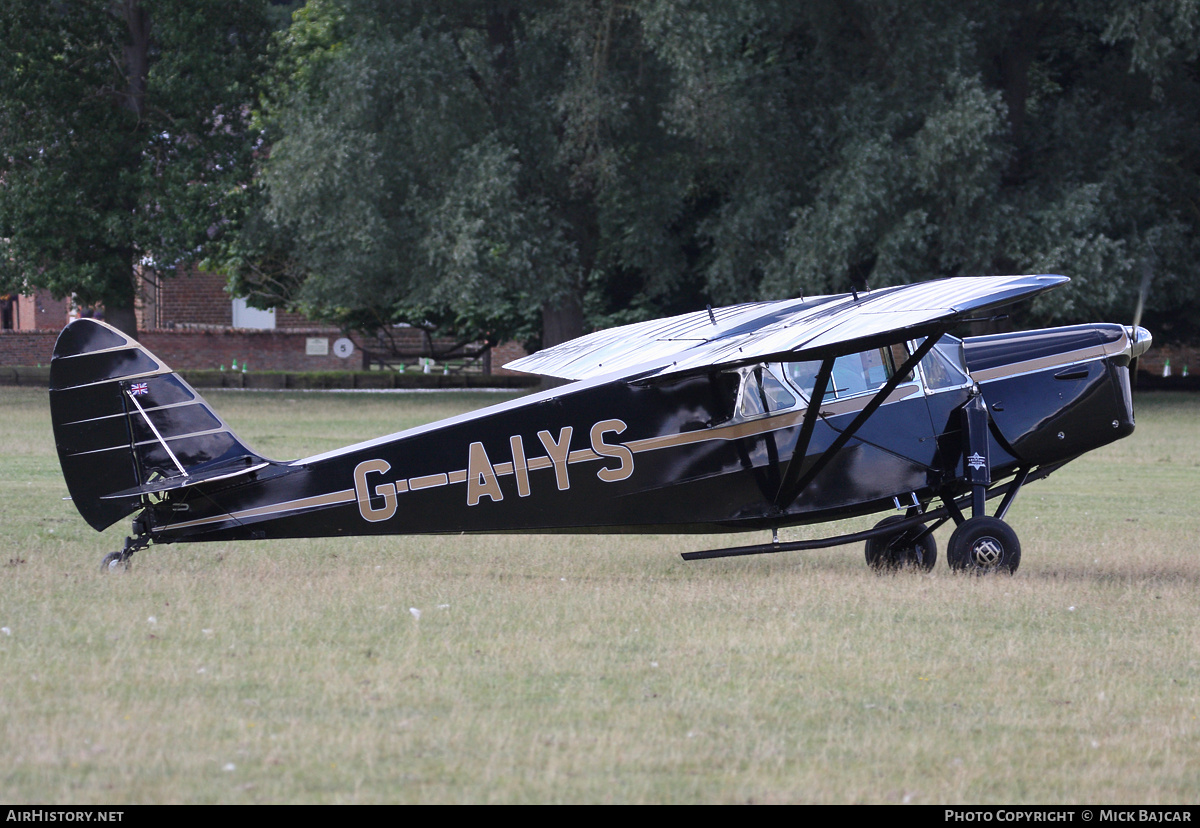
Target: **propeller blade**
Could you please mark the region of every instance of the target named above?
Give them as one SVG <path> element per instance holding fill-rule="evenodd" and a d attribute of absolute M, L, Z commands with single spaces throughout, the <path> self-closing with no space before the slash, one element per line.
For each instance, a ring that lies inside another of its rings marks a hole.
<path fill-rule="evenodd" d="M 1150 263 L 1146 261 L 1143 266 L 1143 273 L 1132 325 L 1128 330 L 1131 341 L 1131 359 L 1130 366 L 1132 387 L 1136 389 L 1137 385 L 1138 357 L 1150 348 L 1151 338 L 1149 332 L 1140 327 L 1141 320 L 1153 273 Z M 1141 333 L 1145 335 L 1145 344 L 1138 349 L 1136 345 L 1140 340 Z"/>

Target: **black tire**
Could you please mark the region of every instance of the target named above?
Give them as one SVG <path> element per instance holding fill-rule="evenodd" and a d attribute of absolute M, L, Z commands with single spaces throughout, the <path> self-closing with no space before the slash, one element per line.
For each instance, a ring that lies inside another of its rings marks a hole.
<path fill-rule="evenodd" d="M 1019 565 L 1021 554 L 1020 544 L 1016 534 L 1006 523 L 995 517 L 979 516 L 968 519 L 956 528 L 950 539 L 947 551 L 947 562 L 952 570 L 967 571 L 982 574 L 993 572 L 1015 573 Z"/>
<path fill-rule="evenodd" d="M 865 556 L 867 564 L 878 571 L 892 571 L 911 567 L 929 572 L 934 566 L 937 558 L 937 543 L 931 532 L 915 544 L 911 539 L 925 530 L 925 525 L 918 525 L 905 530 L 890 534 L 883 534 L 865 541 Z M 874 528 L 878 529 L 906 520 L 903 516 L 893 515 L 879 522 Z"/>

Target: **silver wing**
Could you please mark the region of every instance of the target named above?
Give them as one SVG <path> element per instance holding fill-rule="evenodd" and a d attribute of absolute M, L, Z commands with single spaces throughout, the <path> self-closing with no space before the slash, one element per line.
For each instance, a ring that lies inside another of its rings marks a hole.
<path fill-rule="evenodd" d="M 1067 277 L 1055 275 L 1020 275 L 1016 276 L 960 277 L 885 288 L 868 292 L 736 305 L 602 330 L 541 351 L 506 364 L 505 368 L 573 380 L 612 375 L 664 375 L 753 362 L 814 357 L 836 351 L 852 351 L 878 344 L 927 335 L 960 318 L 1025 299 L 1069 281 Z"/>

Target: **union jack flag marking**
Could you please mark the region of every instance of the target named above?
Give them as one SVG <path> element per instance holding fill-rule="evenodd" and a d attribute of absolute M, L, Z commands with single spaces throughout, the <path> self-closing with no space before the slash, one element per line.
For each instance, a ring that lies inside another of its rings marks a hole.
<path fill-rule="evenodd" d="M 144 382 L 130 384 L 130 392 L 134 395 L 144 395 L 148 393 L 148 384 Z"/>

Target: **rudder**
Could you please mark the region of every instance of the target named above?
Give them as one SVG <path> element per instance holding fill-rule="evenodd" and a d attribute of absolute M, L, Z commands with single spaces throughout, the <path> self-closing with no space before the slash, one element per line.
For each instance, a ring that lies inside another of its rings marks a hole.
<path fill-rule="evenodd" d="M 56 341 L 50 372 L 50 406 L 57 451 L 69 492 L 79 513 L 98 532 L 145 505 L 150 495 L 228 474 L 238 474 L 267 462 L 246 447 L 194 389 L 139 343 L 107 324 L 93 319 L 78 319 L 67 326 Z"/>

